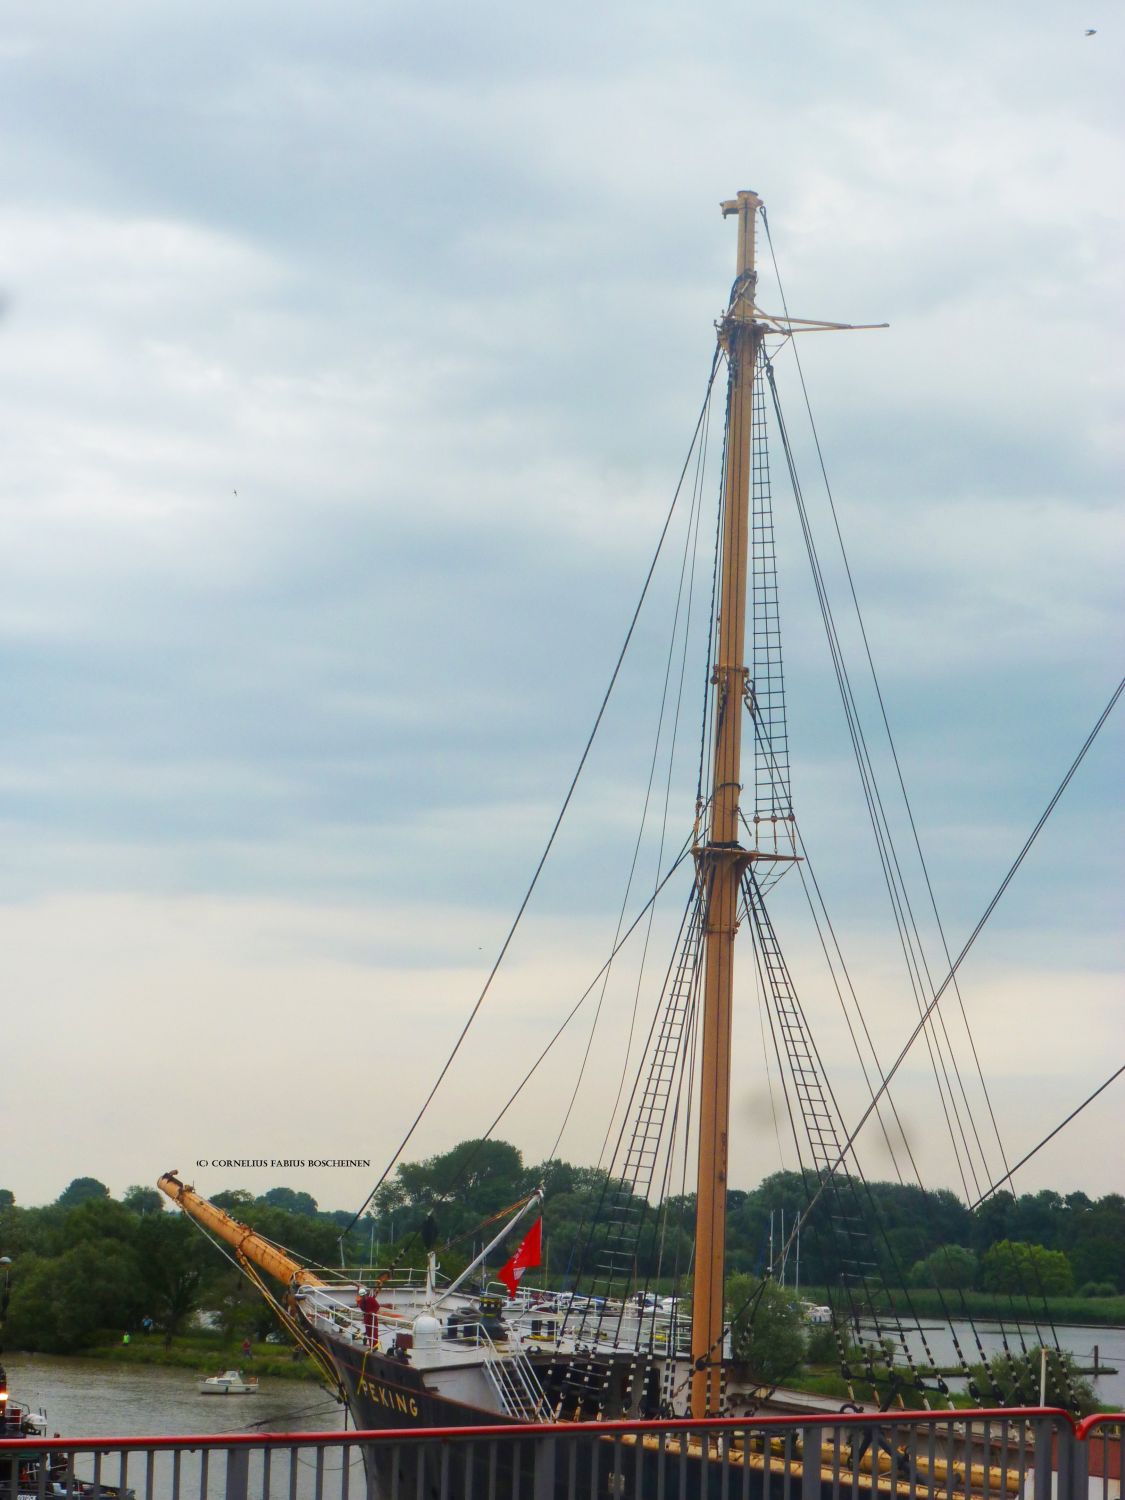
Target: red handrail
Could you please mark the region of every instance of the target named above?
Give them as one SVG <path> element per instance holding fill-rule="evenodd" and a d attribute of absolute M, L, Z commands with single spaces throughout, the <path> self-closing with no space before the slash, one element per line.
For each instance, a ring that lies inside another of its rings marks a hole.
<path fill-rule="evenodd" d="M 1092 1429 L 1102 1423 L 1117 1425 L 1125 1425 L 1125 1413 L 1095 1413 L 1079 1421 L 1075 1427 L 1076 1437 L 1080 1440 L 1085 1440 Z"/>
<path fill-rule="evenodd" d="M 1125 1421 L 1125 1415 L 1102 1414 L 1085 1420 L 1080 1429 L 1064 1409 L 1043 1407 L 1027 1408 L 1002 1408 L 854 1413 L 827 1412 L 821 1415 L 652 1420 L 613 1420 L 596 1422 L 518 1423 L 357 1431 L 198 1434 L 176 1436 L 0 1439 L 0 1451 L 37 1451 L 60 1448 L 80 1450 L 148 1450 L 249 1447 L 277 1445 L 298 1446 L 413 1441 L 446 1441 L 459 1438 L 517 1438 L 563 1434 L 607 1435 L 616 1433 L 685 1432 L 741 1430 L 748 1428 L 791 1429 L 798 1427 L 888 1425 L 945 1421 L 990 1421 L 1053 1418 L 1064 1420 L 1079 1437 L 1095 1422 Z"/>

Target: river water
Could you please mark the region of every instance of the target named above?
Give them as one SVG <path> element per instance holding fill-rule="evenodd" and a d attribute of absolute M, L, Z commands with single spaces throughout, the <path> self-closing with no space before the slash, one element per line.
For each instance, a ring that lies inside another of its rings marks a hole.
<path fill-rule="evenodd" d="M 343 1409 L 314 1382 L 262 1377 L 260 1394 L 250 1397 L 217 1397 L 198 1394 L 196 1374 L 185 1369 L 117 1364 L 105 1361 L 12 1354 L 4 1358 L 14 1399 L 46 1413 L 49 1431 L 69 1436 L 129 1436 L 254 1431 L 329 1431 L 343 1428 Z M 1116 1368 L 1119 1373 L 1099 1375 L 1094 1385 L 1099 1402 L 1125 1409 L 1125 1327 L 1057 1326 L 1059 1345 L 1074 1354 L 1082 1365 L 1092 1365 L 1096 1345 L 1102 1362 Z M 924 1324 L 930 1349 L 938 1363 L 952 1365 L 957 1362 L 950 1326 Z M 975 1328 L 988 1357 L 1003 1348 L 1001 1324 L 977 1320 Z M 967 1321 L 954 1321 L 953 1328 L 970 1363 L 979 1360 L 972 1327 Z M 908 1335 L 913 1355 L 921 1361 L 925 1356 L 916 1330 Z M 1019 1337 L 1005 1324 L 1010 1349 L 1019 1350 Z M 1041 1341 L 1028 1330 L 1023 1335 L 1029 1349 Z M 1042 1327 L 1043 1341 L 1054 1347 L 1050 1328 Z"/>
<path fill-rule="evenodd" d="M 943 1366 L 955 1366 L 958 1362 L 954 1341 L 954 1333 L 969 1364 L 980 1363 L 977 1335 L 987 1358 L 1003 1351 L 1005 1333 L 1009 1349 L 1018 1355 L 1023 1347 L 1036 1350 L 1043 1344 L 1053 1350 L 1057 1338 L 1058 1346 L 1074 1355 L 1082 1367 L 1093 1367 L 1094 1349 L 1098 1348 L 1100 1362 L 1116 1369 L 1116 1374 L 1102 1373 L 1093 1382 L 1098 1402 L 1114 1405 L 1120 1411 L 1125 1405 L 1125 1328 L 1058 1325 L 1040 1324 L 1038 1331 L 1026 1323 L 1022 1329 L 1023 1345 L 1014 1324 L 982 1320 L 954 1320 L 949 1324 L 932 1324 L 923 1317 L 922 1323 L 928 1345 L 935 1362 Z M 921 1336 L 903 1325 L 913 1358 L 921 1362 L 926 1360 Z M 959 1390 L 965 1382 L 950 1378 L 949 1385 Z M 889 1335 L 890 1329 L 885 1326 L 882 1331 Z"/>
<path fill-rule="evenodd" d="M 49 1433 L 60 1432 L 64 1437 L 152 1435 L 258 1431 L 325 1431 L 343 1428 L 343 1409 L 313 1381 L 262 1377 L 260 1394 L 252 1396 L 204 1396 L 197 1391 L 198 1374 L 186 1369 L 118 1364 L 108 1361 L 11 1354 L 4 1357 L 13 1399 L 47 1415 Z"/>
<path fill-rule="evenodd" d="M 121 1365 L 110 1362 L 13 1354 L 5 1357 L 10 1389 L 15 1400 L 46 1413 L 49 1434 L 57 1432 L 68 1438 L 269 1432 L 336 1431 L 344 1427 L 344 1410 L 313 1382 L 264 1377 L 257 1396 L 201 1396 L 194 1372 L 158 1366 Z M 215 1454 L 205 1469 L 199 1452 L 182 1456 L 177 1488 L 171 1454 L 159 1454 L 150 1477 L 146 1473 L 142 1454 L 131 1457 L 124 1482 L 142 1500 L 224 1500 L 226 1471 L 224 1455 Z M 1081 1365 L 1092 1364 L 1095 1344 L 1103 1362 L 1116 1366 L 1122 1373 L 1101 1375 L 1095 1385 L 1100 1402 L 1125 1407 L 1125 1328 L 1061 1326 L 1056 1331 L 1060 1345 L 1077 1356 Z M 249 1477 L 249 1495 L 284 1494 L 295 1500 L 317 1500 L 314 1455 L 285 1449 L 275 1453 L 270 1478 L 266 1476 L 260 1454 L 251 1456 Z M 364 1493 L 362 1457 L 356 1452 L 348 1459 L 348 1476 L 341 1473 L 342 1456 L 337 1452 L 324 1455 L 324 1496 Z M 931 1352 L 938 1362 L 954 1364 L 956 1356 L 949 1326 L 925 1327 Z M 1001 1325 L 980 1321 L 975 1328 L 987 1355 L 1002 1349 Z M 965 1321 L 954 1325 L 967 1358 L 978 1359 L 973 1328 Z M 101 1482 L 115 1485 L 121 1478 L 115 1460 L 106 1460 Z M 91 1455 L 78 1459 L 77 1472 L 81 1478 L 94 1478 Z M 918 1357 L 923 1358 L 919 1334 L 910 1336 Z M 1009 1346 L 1019 1348 L 1018 1338 L 1008 1331 Z M 1049 1329 L 1042 1329 L 1047 1343 L 1054 1344 Z"/>
<path fill-rule="evenodd" d="M 47 1434 L 59 1433 L 67 1438 L 342 1430 L 344 1410 L 314 1382 L 262 1376 L 260 1393 L 252 1396 L 204 1396 L 196 1389 L 199 1375 L 189 1370 L 154 1366 L 121 1365 L 104 1361 L 11 1354 L 4 1358 L 13 1399 L 47 1415 Z M 224 1500 L 227 1459 L 220 1453 L 212 1456 L 205 1469 L 199 1452 L 183 1455 L 176 1484 L 171 1453 L 157 1455 L 150 1482 L 143 1453 L 131 1456 L 124 1483 L 142 1500 L 185 1500 Z M 315 1500 L 316 1472 L 314 1455 L 283 1449 L 274 1455 L 271 1480 L 265 1480 L 260 1453 L 250 1456 L 249 1495 L 287 1495 L 293 1500 Z M 329 1497 L 342 1494 L 341 1454 L 330 1452 L 324 1456 L 324 1494 Z M 350 1494 L 364 1494 L 362 1457 L 354 1452 L 349 1461 Z M 121 1479 L 116 1458 L 107 1458 L 100 1477 L 104 1484 L 117 1485 Z M 75 1465 L 79 1478 L 93 1479 L 93 1457 L 81 1454 Z"/>

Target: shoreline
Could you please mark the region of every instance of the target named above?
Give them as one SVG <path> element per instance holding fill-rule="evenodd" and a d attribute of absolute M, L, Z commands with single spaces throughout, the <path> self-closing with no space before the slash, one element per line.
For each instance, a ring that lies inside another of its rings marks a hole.
<path fill-rule="evenodd" d="M 874 1310 L 880 1314 L 889 1312 L 908 1319 L 915 1315 L 942 1320 L 984 1320 L 1007 1323 L 1049 1322 L 1053 1324 L 1084 1328 L 1116 1330 L 1125 1328 L 1125 1295 L 1100 1298 L 1081 1297 L 1071 1294 L 1034 1299 L 1001 1293 L 952 1289 L 941 1292 L 931 1288 L 912 1288 L 890 1297 L 880 1296 L 875 1299 Z M 800 1296 L 815 1302 L 828 1302 L 824 1287 L 801 1287 Z"/>
<path fill-rule="evenodd" d="M 203 1338 L 178 1338 L 166 1349 L 162 1338 L 138 1336 L 128 1343 L 101 1344 L 66 1352 L 21 1349 L 9 1351 L 29 1358 L 42 1357 L 62 1360 L 83 1359 L 127 1365 L 166 1367 L 190 1370 L 201 1377 L 214 1374 L 220 1369 L 238 1368 L 247 1373 L 277 1379 L 321 1383 L 317 1368 L 302 1351 L 294 1359 L 290 1346 L 262 1343 L 252 1344 L 250 1356 L 242 1354 L 241 1342 L 221 1343 Z"/>

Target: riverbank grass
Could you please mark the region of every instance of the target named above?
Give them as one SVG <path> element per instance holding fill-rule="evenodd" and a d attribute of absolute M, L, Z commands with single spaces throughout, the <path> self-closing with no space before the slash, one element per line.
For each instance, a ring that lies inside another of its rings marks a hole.
<path fill-rule="evenodd" d="M 295 1380 L 317 1381 L 320 1377 L 317 1368 L 302 1350 L 292 1346 L 261 1342 L 252 1343 L 249 1358 L 242 1352 L 242 1339 L 226 1339 L 219 1335 L 200 1331 L 174 1338 L 169 1342 L 159 1335 L 135 1335 L 127 1345 L 119 1341 L 102 1343 L 80 1351 L 83 1357 L 133 1365 L 155 1365 L 189 1369 L 201 1376 L 210 1376 L 230 1368 L 241 1369 L 245 1374 Z"/>
<path fill-rule="evenodd" d="M 915 1288 L 888 1296 L 880 1290 L 872 1299 L 878 1309 L 893 1311 L 908 1319 L 913 1314 L 942 1321 L 949 1317 L 983 1319 L 1028 1324 L 1037 1321 L 1071 1325 L 1117 1327 L 1125 1326 L 1125 1295 L 1086 1297 L 1072 1295 L 1031 1298 L 994 1292 L 946 1290 L 943 1294 L 933 1289 Z M 825 1288 L 802 1288 L 801 1295 L 815 1302 L 828 1302 Z"/>

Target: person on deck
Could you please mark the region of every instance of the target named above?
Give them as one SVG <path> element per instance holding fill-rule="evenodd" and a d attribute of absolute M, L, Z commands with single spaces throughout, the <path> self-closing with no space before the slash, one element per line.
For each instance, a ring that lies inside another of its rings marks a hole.
<path fill-rule="evenodd" d="M 375 1348 L 378 1343 L 378 1317 L 380 1305 L 373 1289 L 364 1290 L 361 1289 L 357 1296 L 357 1306 L 363 1315 L 366 1342 L 369 1348 Z"/>

